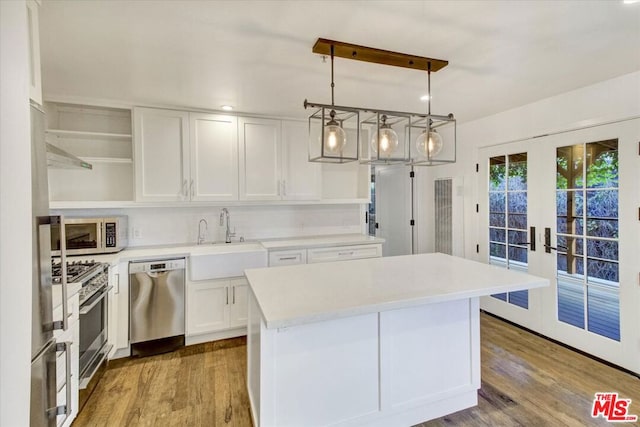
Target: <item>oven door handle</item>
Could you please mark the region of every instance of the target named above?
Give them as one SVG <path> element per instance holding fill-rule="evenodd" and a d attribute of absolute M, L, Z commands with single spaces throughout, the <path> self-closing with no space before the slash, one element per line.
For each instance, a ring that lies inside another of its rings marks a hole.
<path fill-rule="evenodd" d="M 80 309 L 79 314 L 81 315 L 85 315 L 89 313 L 100 301 L 106 297 L 108 293 L 113 287 L 114 286 L 109 286 L 104 292 L 88 306 L 84 306 Z"/>

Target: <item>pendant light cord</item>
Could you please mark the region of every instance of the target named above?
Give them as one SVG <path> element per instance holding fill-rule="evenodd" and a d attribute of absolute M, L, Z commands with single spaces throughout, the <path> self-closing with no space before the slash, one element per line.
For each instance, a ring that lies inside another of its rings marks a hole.
<path fill-rule="evenodd" d="M 428 65 L 428 115 L 431 115 L 431 89 L 430 79 L 431 67 L 431 63 L 429 60 Z"/>
<path fill-rule="evenodd" d="M 330 50 L 331 50 L 331 101 L 332 107 L 334 104 L 334 86 L 335 88 L 334 79 L 334 47 L 332 43 Z"/>

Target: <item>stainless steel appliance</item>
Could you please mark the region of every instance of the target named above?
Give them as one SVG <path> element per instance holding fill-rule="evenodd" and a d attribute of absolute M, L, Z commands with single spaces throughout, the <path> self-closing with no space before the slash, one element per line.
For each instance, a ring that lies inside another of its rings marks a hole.
<path fill-rule="evenodd" d="M 185 323 L 185 258 L 144 262 L 129 262 L 130 304 L 130 339 L 132 355 L 150 355 L 173 350 L 184 345 Z"/>
<path fill-rule="evenodd" d="M 79 298 L 80 302 L 79 317 L 80 332 L 79 343 L 79 402 L 80 410 L 95 387 L 101 376 L 97 374 L 102 372 L 108 354 L 112 346 L 108 344 L 108 300 L 107 296 L 110 289 L 108 285 L 108 264 L 91 261 L 74 261 L 66 263 L 66 269 L 62 269 L 62 262 L 52 264 L 53 283 L 61 281 L 62 273 L 66 270 L 67 282 L 80 284 Z"/>
<path fill-rule="evenodd" d="M 112 217 L 72 218 L 65 217 L 65 232 L 62 234 L 60 228 L 53 226 L 51 230 L 51 245 L 54 255 L 59 255 L 60 245 L 63 239 L 66 243 L 67 255 L 78 255 L 112 253 L 118 252 L 125 248 L 128 244 L 127 233 L 127 216 L 116 216 Z M 65 239 L 60 238 L 64 235 Z"/>
<path fill-rule="evenodd" d="M 70 384 L 70 374 L 71 356 L 69 343 L 57 343 L 53 335 L 54 329 L 68 329 L 68 318 L 66 274 L 61 275 L 60 283 L 62 298 L 62 319 L 53 319 L 51 264 L 51 228 L 55 226 L 64 233 L 64 222 L 62 216 L 49 216 L 47 164 L 44 133 L 45 125 L 44 114 L 37 105 L 31 104 L 32 192 L 32 325 L 31 356 L 30 417 L 31 427 L 56 426 L 58 415 L 70 416 L 71 412 L 71 387 L 66 387 L 66 405 L 57 406 L 56 383 L 57 370 L 56 353 L 60 351 L 65 352 L 66 376 L 66 385 Z M 59 248 L 62 262 L 65 262 L 66 250 L 63 242 Z"/>

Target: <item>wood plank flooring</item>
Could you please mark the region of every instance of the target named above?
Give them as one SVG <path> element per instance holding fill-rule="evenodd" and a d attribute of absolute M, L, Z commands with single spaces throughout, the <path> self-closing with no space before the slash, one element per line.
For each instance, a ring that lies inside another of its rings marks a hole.
<path fill-rule="evenodd" d="M 585 426 L 609 425 L 602 418 L 592 419 L 589 414 L 595 392 L 617 391 L 621 397 L 633 399 L 630 413 L 640 415 L 640 379 L 605 365 L 483 313 L 481 319 L 482 367 L 482 386 L 478 398 L 478 406 L 435 420 L 420 424 L 419 427 L 460 426 Z M 203 426 L 252 427 L 246 388 L 246 342 L 244 337 L 187 347 L 177 352 L 144 358 L 135 358 L 113 361 L 92 395 L 72 426 Z M 622 426 L 640 426 L 640 423 L 626 423 Z"/>

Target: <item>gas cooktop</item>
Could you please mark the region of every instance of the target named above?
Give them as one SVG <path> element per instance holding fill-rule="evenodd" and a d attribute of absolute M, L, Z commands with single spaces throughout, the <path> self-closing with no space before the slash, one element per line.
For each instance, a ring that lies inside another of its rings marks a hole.
<path fill-rule="evenodd" d="M 106 264 L 92 261 L 67 261 L 67 283 L 82 283 L 90 279 L 90 278 L 103 271 Z M 61 282 L 62 271 L 61 264 L 59 261 L 52 260 L 52 275 L 53 283 L 56 284 Z"/>
<path fill-rule="evenodd" d="M 108 280 L 108 264 L 92 261 L 70 261 L 66 263 L 67 269 L 67 283 L 80 283 L 82 287 L 79 292 L 80 306 L 85 301 L 92 297 L 96 293 L 103 288 L 107 286 Z M 60 262 L 52 261 L 52 280 L 53 284 L 61 284 L 62 267 Z"/>

